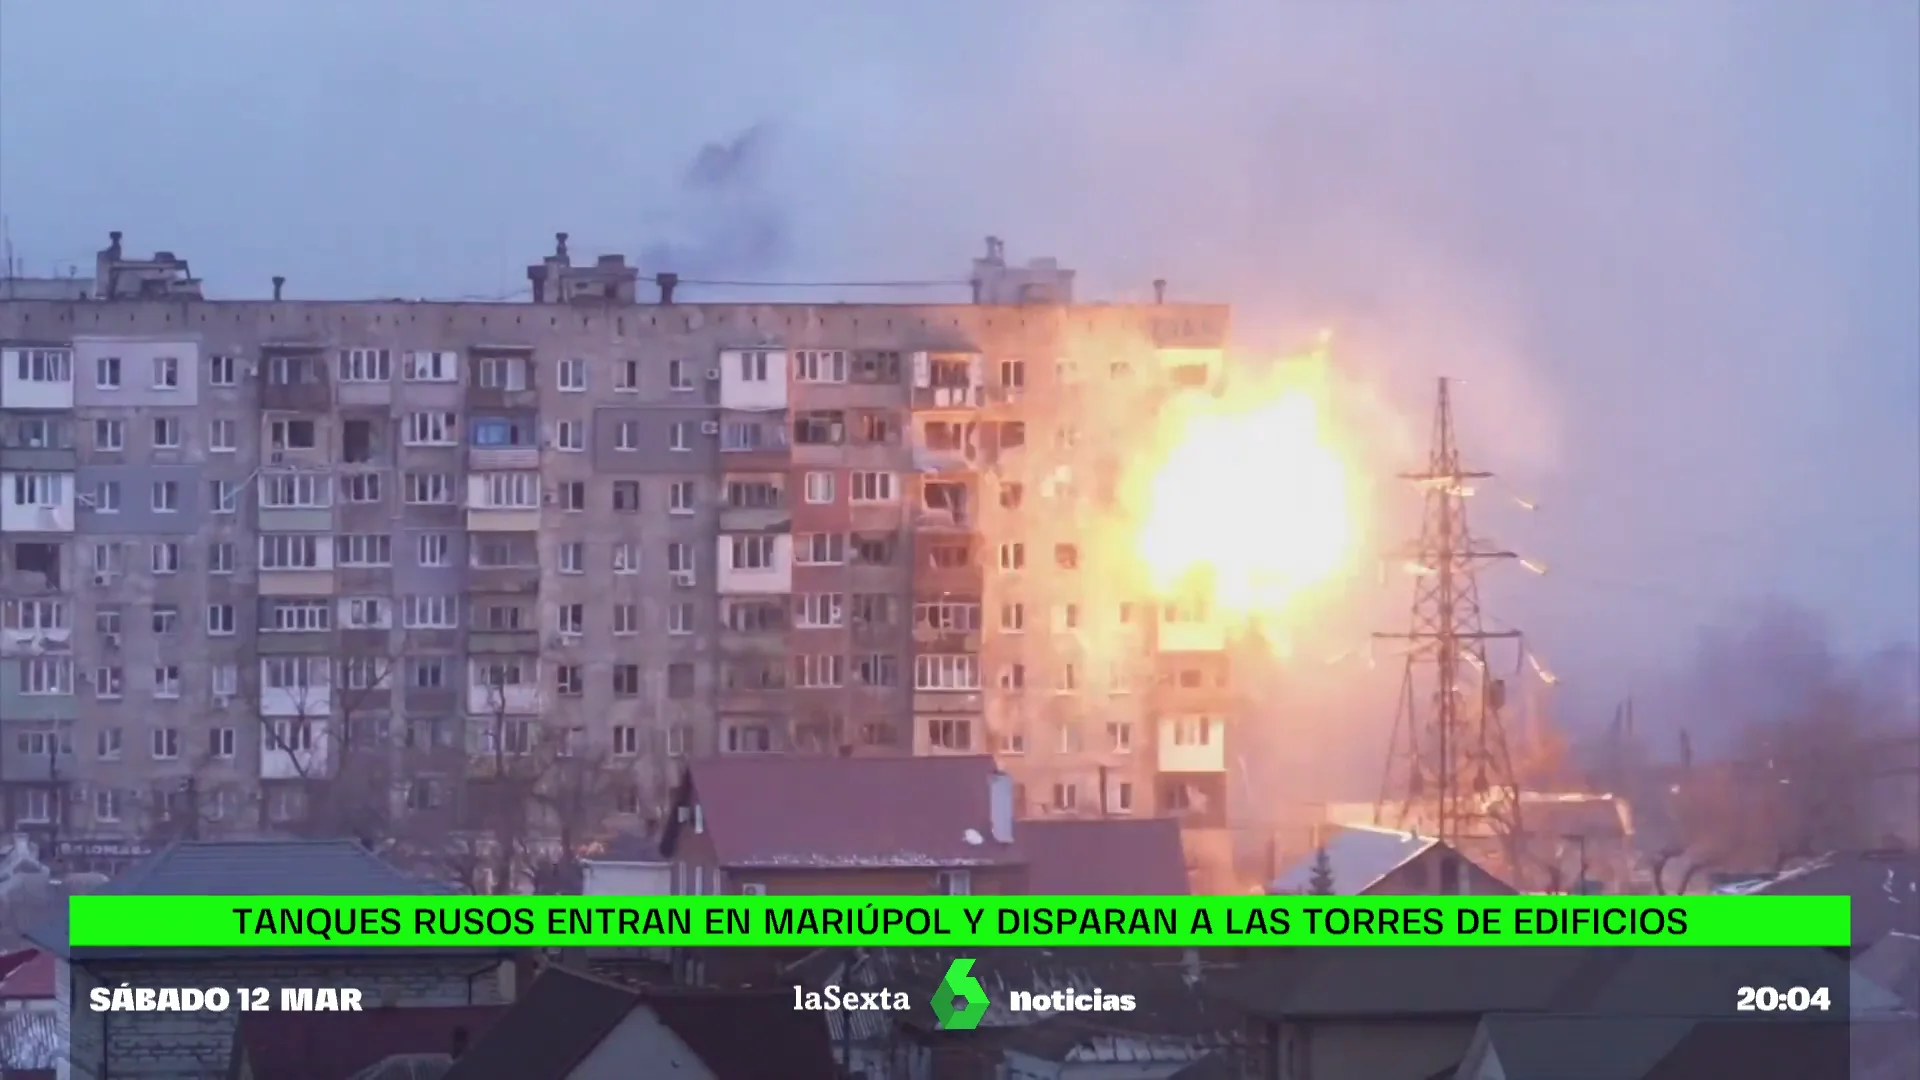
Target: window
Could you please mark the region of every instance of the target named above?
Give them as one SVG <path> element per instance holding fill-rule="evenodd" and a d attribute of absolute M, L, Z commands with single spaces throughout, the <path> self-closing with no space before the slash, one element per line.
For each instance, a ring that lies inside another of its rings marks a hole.
<path fill-rule="evenodd" d="M 633 542 L 623 541 L 614 543 L 612 550 L 612 571 L 617 574 L 631 574 L 638 573 L 640 569 L 640 547 Z"/>
<path fill-rule="evenodd" d="M 612 684 L 613 692 L 616 697 L 636 697 L 640 691 L 640 673 L 638 664 L 615 664 L 612 670 Z"/>
<path fill-rule="evenodd" d="M 72 381 L 72 353 L 63 349 L 27 349 L 16 352 L 16 377 L 23 382 L 65 383 Z"/>
<path fill-rule="evenodd" d="M 177 665 L 159 665 L 154 668 L 153 683 L 153 693 L 155 698 L 171 700 L 180 698 L 181 689 L 181 668 Z"/>
<path fill-rule="evenodd" d="M 1015 571 L 1023 569 L 1025 565 L 1025 557 L 1024 544 L 1020 542 L 1002 543 L 999 547 L 999 565 L 1002 570 Z"/>
<path fill-rule="evenodd" d="M 680 359 L 673 359 L 668 362 L 668 379 L 669 389 L 676 391 L 688 391 L 694 388 L 695 382 L 692 364 L 688 361 Z"/>
<path fill-rule="evenodd" d="M 523 357 L 481 357 L 477 366 L 477 383 L 480 388 L 514 392 L 529 389 L 529 361 Z"/>
<path fill-rule="evenodd" d="M 632 393 L 639 391 L 639 361 L 629 359 L 616 363 L 615 392 Z"/>
<path fill-rule="evenodd" d="M 408 685 L 418 689 L 438 689 L 445 686 L 445 664 L 442 658 L 430 657 L 409 659 L 407 663 L 408 673 Z"/>
<path fill-rule="evenodd" d="M 72 694 L 73 671 L 70 659 L 46 657 L 33 657 L 20 660 L 20 689 L 23 694 L 64 696 Z"/>
<path fill-rule="evenodd" d="M 416 535 L 416 565 L 423 567 L 446 567 L 452 565 L 451 538 L 448 533 L 429 532 Z"/>
<path fill-rule="evenodd" d="M 311 419 L 276 419 L 268 423 L 269 445 L 272 450 L 309 450 L 317 447 L 317 424 Z"/>
<path fill-rule="evenodd" d="M 671 635 L 689 635 L 694 632 L 695 610 L 693 604 L 688 602 L 677 602 L 670 605 L 667 610 L 667 632 Z"/>
<path fill-rule="evenodd" d="M 805 474 L 804 483 L 804 493 L 805 501 L 810 504 L 832 504 L 835 499 L 835 476 L 832 472 L 820 471 L 810 471 Z"/>
<path fill-rule="evenodd" d="M 217 479 L 209 481 L 208 487 L 210 512 L 217 514 L 231 514 L 237 512 L 237 483 L 230 480 Z"/>
<path fill-rule="evenodd" d="M 617 512 L 634 513 L 639 512 L 641 499 L 640 485 L 638 481 L 623 480 L 612 483 L 612 509 Z"/>
<path fill-rule="evenodd" d="M 723 749 L 728 753 L 768 753 L 772 751 L 772 737 L 770 728 L 763 724 L 728 721 L 725 729 Z"/>
<path fill-rule="evenodd" d="M 232 355 L 213 355 L 208 358 L 208 383 L 214 386 L 233 386 L 237 384 L 237 358 Z"/>
<path fill-rule="evenodd" d="M 450 475 L 439 473 L 407 472 L 404 478 L 404 496 L 407 503 L 413 505 L 451 505 L 455 503 L 454 483 Z"/>
<path fill-rule="evenodd" d="M 631 725 L 615 725 L 612 729 L 612 752 L 618 756 L 637 756 L 639 752 L 639 729 Z"/>
<path fill-rule="evenodd" d="M 729 421 L 723 426 L 721 447 L 723 451 L 747 451 L 759 449 L 764 445 L 764 430 L 759 424 L 752 422 Z"/>
<path fill-rule="evenodd" d="M 1017 390 L 1025 387 L 1025 360 L 1013 359 L 1000 361 L 1000 385 L 1004 388 L 1010 390 Z"/>
<path fill-rule="evenodd" d="M 96 756 L 102 760 L 119 760 L 123 752 L 123 731 L 118 727 L 100 729 L 96 735 Z"/>
<path fill-rule="evenodd" d="M 263 630 L 282 632 L 302 632 L 325 631 L 331 628 L 332 620 L 332 603 L 324 600 L 282 600 L 269 601 L 268 620 Z"/>
<path fill-rule="evenodd" d="M 562 664 L 555 667 L 555 682 L 556 692 L 561 696 L 576 697 L 584 695 L 584 679 L 582 666 L 575 664 Z"/>
<path fill-rule="evenodd" d="M 979 687 L 978 657 L 970 654 L 923 654 L 915 656 L 915 686 L 917 690 L 936 691 L 977 691 Z"/>
<path fill-rule="evenodd" d="M 1061 569 L 1077 569 L 1079 564 L 1079 554 L 1077 545 L 1070 543 L 1060 543 L 1055 545 L 1054 554 L 1057 567 Z"/>
<path fill-rule="evenodd" d="M 850 477 L 850 501 L 857 503 L 891 502 L 897 499 L 896 478 L 892 472 L 853 472 Z"/>
<path fill-rule="evenodd" d="M 795 563 L 805 565 L 839 565 L 845 562 L 846 536 L 836 533 L 803 533 L 796 536 L 794 542 Z"/>
<path fill-rule="evenodd" d="M 59 505 L 64 487 L 62 475 L 53 473 L 14 473 L 12 477 L 12 501 L 14 505 L 50 508 Z M 115 505 L 117 509 L 117 487 Z"/>
<path fill-rule="evenodd" d="M 640 426 L 637 421 L 628 420 L 618 422 L 615 431 L 615 449 L 619 451 L 633 452 L 639 450 Z"/>
<path fill-rule="evenodd" d="M 209 755 L 217 759 L 228 759 L 236 756 L 237 748 L 237 731 L 231 727 L 216 727 L 209 730 Z"/>
<path fill-rule="evenodd" d="M 1002 603 L 1000 610 L 1000 628 L 1002 632 L 1011 633 L 1020 633 L 1024 631 L 1024 605 L 1020 603 Z"/>
<path fill-rule="evenodd" d="M 490 508 L 519 509 L 533 509 L 538 507 L 541 492 L 539 475 L 531 472 L 485 474 L 484 506 Z"/>
<path fill-rule="evenodd" d="M 150 549 L 150 568 L 152 573 L 158 575 L 168 575 L 178 573 L 181 566 L 181 553 L 179 543 L 170 541 L 154 542 Z"/>
<path fill-rule="evenodd" d="M 153 357 L 152 364 L 152 390 L 177 390 L 180 386 L 180 363 L 177 357 Z"/>
<path fill-rule="evenodd" d="M 928 720 L 928 743 L 930 747 L 952 751 L 969 751 L 972 747 L 972 721 L 965 719 L 936 718 Z"/>
<path fill-rule="evenodd" d="M 1014 662 L 1001 667 L 998 678 L 998 685 L 1002 690 L 1018 691 L 1024 689 L 1026 684 L 1024 663 Z"/>
<path fill-rule="evenodd" d="M 794 627 L 801 629 L 834 628 L 842 626 L 844 621 L 845 595 L 837 593 L 800 594 L 794 598 Z"/>
<path fill-rule="evenodd" d="M 238 693 L 239 686 L 238 669 L 237 665 L 228 663 L 214 665 L 211 669 L 210 690 L 219 705 L 218 698 L 231 697 Z"/>
<path fill-rule="evenodd" d="M 834 688 L 844 684 L 844 656 L 824 654 L 815 655 L 811 654 L 793 657 L 793 677 L 791 685 L 797 688 Z"/>
<path fill-rule="evenodd" d="M 404 431 L 404 443 L 411 446 L 449 446 L 457 444 L 457 415 L 451 412 L 435 411 L 431 412 L 415 412 L 407 415 Z"/>
<path fill-rule="evenodd" d="M 898 658 L 890 654 L 869 654 L 856 657 L 854 661 L 854 674 L 857 685 L 872 687 L 890 687 L 898 685 Z"/>
<path fill-rule="evenodd" d="M 263 570 L 321 569 L 321 549 L 323 537 L 319 534 L 264 534 L 259 537 L 259 568 Z"/>
<path fill-rule="evenodd" d="M 180 751 L 180 730 L 175 728 L 155 728 L 150 733 L 150 754 L 154 760 L 170 760 L 178 758 Z"/>
<path fill-rule="evenodd" d="M 214 419 L 209 422 L 208 433 L 209 451 L 219 453 L 229 453 L 237 451 L 237 423 L 232 419 Z"/>
<path fill-rule="evenodd" d="M 669 448 L 676 452 L 691 452 L 691 440 L 690 435 L 691 423 L 683 421 L 676 421 L 669 426 Z"/>
<path fill-rule="evenodd" d="M 584 359 L 575 357 L 562 360 L 557 369 L 557 386 L 562 392 L 585 392 L 588 387 L 587 364 Z"/>
<path fill-rule="evenodd" d="M 179 419 L 174 417 L 154 417 L 152 421 L 152 446 L 157 449 L 165 449 L 178 448 L 181 444 L 181 425 Z"/>
<path fill-rule="evenodd" d="M 94 679 L 94 694 L 97 700 L 109 701 L 122 699 L 124 693 L 124 670 L 116 665 L 96 668 Z"/>
<path fill-rule="evenodd" d="M 1197 717 L 1180 717 L 1175 719 L 1173 725 L 1173 741 L 1176 746 L 1207 746 L 1211 743 L 1212 726 L 1210 717 L 1201 716 Z"/>
<path fill-rule="evenodd" d="M 582 452 L 585 448 L 584 426 L 581 422 L 570 420 L 558 421 L 555 428 L 554 446 L 558 450 L 568 452 Z"/>
<path fill-rule="evenodd" d="M 345 349 L 338 353 L 338 377 L 341 382 L 356 383 L 379 383 L 391 381 L 391 353 L 384 349 Z"/>
<path fill-rule="evenodd" d="M 457 624 L 457 598 L 446 595 L 411 595 L 405 598 L 404 609 L 404 625 L 411 629 L 455 628 Z"/>
<path fill-rule="evenodd" d="M 403 376 L 407 382 L 456 382 L 458 378 L 457 355 L 450 351 L 417 351 L 406 354 Z"/>
<path fill-rule="evenodd" d="M 586 485 L 584 481 L 569 481 L 559 485 L 560 502 L 563 510 L 567 512 L 583 512 L 586 507 Z"/>
<path fill-rule="evenodd" d="M 356 597 L 346 599 L 343 606 L 346 627 L 356 629 L 386 629 L 392 625 L 392 603 L 384 597 Z"/>
<path fill-rule="evenodd" d="M 767 535 L 737 535 L 729 537 L 730 565 L 734 570 L 769 570 L 775 568 L 775 552 L 774 537 Z"/>
<path fill-rule="evenodd" d="M 585 574 L 585 550 L 584 543 L 579 541 L 563 542 L 557 548 L 558 571 L 563 574 Z"/>
<path fill-rule="evenodd" d="M 124 449 L 125 432 L 123 420 L 97 419 L 94 422 L 94 450 L 102 452 L 117 452 Z"/>
<path fill-rule="evenodd" d="M 344 567 L 383 567 L 391 565 L 391 536 L 384 534 L 353 534 L 336 537 L 334 542 L 335 564 Z"/>
<path fill-rule="evenodd" d="M 556 626 L 559 633 L 564 636 L 581 636 L 584 632 L 584 605 L 579 603 L 557 604 L 556 613 Z"/>
<path fill-rule="evenodd" d="M 274 749 L 296 753 L 310 752 L 314 745 L 313 724 L 304 719 L 284 718 L 274 720 L 269 729 L 269 744 Z"/>
<path fill-rule="evenodd" d="M 762 351 L 740 352 L 739 359 L 740 380 L 744 382 L 769 382 L 769 353 Z"/>
<path fill-rule="evenodd" d="M 1130 753 L 1132 749 L 1132 723 L 1125 721 L 1111 721 L 1106 724 L 1110 752 L 1119 753 Z"/>
<path fill-rule="evenodd" d="M 157 604 L 152 608 L 150 625 L 154 635 L 169 636 L 177 632 L 179 619 L 178 605 L 168 604 Z"/>
<path fill-rule="evenodd" d="M 178 512 L 180 508 L 180 484 L 176 481 L 157 481 L 152 484 L 151 491 L 152 509 L 156 512 L 171 513 Z"/>
<path fill-rule="evenodd" d="M 331 507 L 331 476 L 310 472 L 296 472 L 264 475 L 259 482 L 261 506 L 267 508 L 315 509 Z"/>
<path fill-rule="evenodd" d="M 692 573 L 695 569 L 692 547 L 689 543 L 675 541 L 667 545 L 667 568 L 670 573 Z"/>
<path fill-rule="evenodd" d="M 57 600 L 7 600 L 4 605 L 4 617 L 0 620 L 7 629 L 24 631 L 67 630 L 67 608 L 64 602 Z"/>
<path fill-rule="evenodd" d="M 930 602 L 915 605 L 915 627 L 931 630 L 937 633 L 972 633 L 980 630 L 980 605 L 974 603 L 956 602 Z"/>
<path fill-rule="evenodd" d="M 216 575 L 229 575 L 235 573 L 236 563 L 236 547 L 232 541 L 221 541 L 208 546 L 208 573 Z"/>
<path fill-rule="evenodd" d="M 237 631 L 236 607 L 230 604 L 210 604 L 207 609 L 207 632 L 211 635 L 234 635 Z"/>
<path fill-rule="evenodd" d="M 326 685 L 328 681 L 329 671 L 325 660 L 318 658 L 294 657 L 284 657 L 261 660 L 261 679 L 263 686 L 271 689 L 286 690 L 297 690 Z"/>
<path fill-rule="evenodd" d="M 678 480 L 671 483 L 669 490 L 669 508 L 670 514 L 686 516 L 695 513 L 697 508 L 696 482 L 691 480 Z"/>
<path fill-rule="evenodd" d="M 793 377 L 796 382 L 813 383 L 843 383 L 847 381 L 847 354 L 840 350 L 798 350 L 794 355 Z"/>
<path fill-rule="evenodd" d="M 638 606 L 630 603 L 618 603 L 612 607 L 612 632 L 617 635 L 628 635 L 637 634 L 639 630 Z"/>

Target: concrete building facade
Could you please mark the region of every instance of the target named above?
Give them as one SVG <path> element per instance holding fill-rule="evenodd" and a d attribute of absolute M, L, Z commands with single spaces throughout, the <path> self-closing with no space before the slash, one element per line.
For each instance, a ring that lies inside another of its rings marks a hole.
<path fill-rule="evenodd" d="M 595 802 L 578 813 L 637 825 L 663 811 L 680 758 L 716 753 L 995 754 L 1017 781 L 1025 814 L 1180 814 L 1224 825 L 1225 735 L 1233 702 L 1223 643 L 1202 612 L 1155 604 L 1136 583 L 1118 483 L 1134 425 L 1168 392 L 1217 390 L 1230 313 L 1222 305 L 1075 305 L 1070 272 L 1045 264 L 1008 268 L 996 243 L 975 264 L 977 304 L 682 304 L 664 273 L 641 300 L 637 273 L 616 256 L 576 267 L 565 244 L 529 269 L 533 303 L 208 301 L 179 258 L 127 259 L 115 234 L 88 300 L 0 299 L 0 597 L 6 613 L 0 668 L 0 769 L 9 823 L 95 846 L 168 835 L 360 827 L 362 802 L 432 833 L 461 828 L 486 782 L 594 764 Z"/>

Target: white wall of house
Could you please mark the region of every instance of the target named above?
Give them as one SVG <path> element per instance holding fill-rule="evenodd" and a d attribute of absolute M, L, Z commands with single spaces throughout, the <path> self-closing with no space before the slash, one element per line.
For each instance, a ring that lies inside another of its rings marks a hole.
<path fill-rule="evenodd" d="M 649 1008 L 640 1007 L 633 1010 L 582 1061 L 566 1074 L 568 1080 L 715 1080 L 714 1074 L 699 1057 L 665 1026 Z"/>

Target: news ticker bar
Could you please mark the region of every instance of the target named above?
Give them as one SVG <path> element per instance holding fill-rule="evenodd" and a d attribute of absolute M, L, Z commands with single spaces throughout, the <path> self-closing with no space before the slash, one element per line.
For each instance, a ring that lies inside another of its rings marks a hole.
<path fill-rule="evenodd" d="M 1591 897 L 1555 896 L 1461 897 L 796 897 L 702 896 L 632 897 L 379 897 L 119 896 L 94 894 L 70 898 L 69 942 L 75 948 L 672 946 L 757 947 L 850 945 L 960 947 L 1135 946 L 1139 947 L 1407 945 L 1624 946 L 1849 946 L 1849 898 L 1790 896 Z"/>

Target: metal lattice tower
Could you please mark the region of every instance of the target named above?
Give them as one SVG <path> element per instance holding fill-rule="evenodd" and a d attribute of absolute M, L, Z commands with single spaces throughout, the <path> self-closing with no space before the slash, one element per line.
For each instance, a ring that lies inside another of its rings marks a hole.
<path fill-rule="evenodd" d="M 1415 581 L 1408 632 L 1377 634 L 1374 638 L 1402 643 L 1406 648 L 1402 690 L 1375 822 L 1448 841 L 1508 839 L 1518 834 L 1519 794 L 1501 716 L 1506 683 L 1490 674 L 1488 643 L 1522 638 L 1518 630 L 1492 631 L 1483 628 L 1477 571 L 1482 562 L 1517 559 L 1516 553 L 1482 546 L 1470 531 L 1466 503 L 1473 481 L 1489 479 L 1494 474 L 1464 469 L 1456 439 L 1449 379 L 1439 378 L 1431 449 L 1425 471 L 1399 474 L 1422 489 L 1424 506 L 1421 535 L 1404 554 Z"/>

